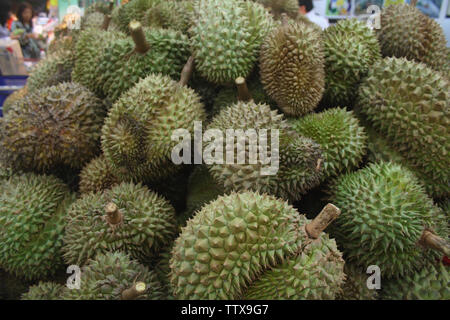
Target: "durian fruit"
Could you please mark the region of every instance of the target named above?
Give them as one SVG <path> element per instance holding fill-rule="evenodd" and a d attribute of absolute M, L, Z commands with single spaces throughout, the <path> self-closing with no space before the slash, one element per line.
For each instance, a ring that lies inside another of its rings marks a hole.
<path fill-rule="evenodd" d="M 14 176 L 0 183 L 0 242 L 0 267 L 10 273 L 27 280 L 35 280 L 53 276 L 63 262 L 61 253 L 62 241 L 65 225 L 64 219 L 67 208 L 74 199 L 74 195 L 70 193 L 69 188 L 60 180 L 51 176 L 28 174 Z"/>
<path fill-rule="evenodd" d="M 132 0 L 125 4 L 124 4 L 117 8 L 112 17 L 114 22 L 118 27 L 120 31 L 128 34 L 130 33 L 129 26 L 130 22 L 135 21 L 141 21 L 145 18 L 145 13 L 151 8 L 164 1 L 162 0 Z"/>
<path fill-rule="evenodd" d="M 444 238 L 448 238 L 447 222 L 441 211 L 426 194 L 423 187 L 412 172 L 397 164 L 386 162 L 380 162 L 368 166 L 356 172 L 342 175 L 330 186 L 330 200 L 342 210 L 342 214 L 332 226 L 332 234 L 345 254 L 347 262 L 354 263 L 361 268 L 366 268 L 370 265 L 377 265 L 382 271 L 382 276 L 389 277 L 396 276 L 401 277 L 411 273 L 425 264 L 439 256 L 438 252 L 427 248 L 431 246 L 449 255 L 449 245 L 433 233 L 436 232 Z"/>
<path fill-rule="evenodd" d="M 157 274 L 158 279 L 162 285 L 164 289 L 165 295 L 165 299 L 170 300 L 174 300 L 173 294 L 173 290 L 171 286 L 170 279 L 170 264 L 171 252 L 173 248 L 173 243 L 168 246 L 163 250 L 162 250 L 157 259 L 152 270 Z"/>
<path fill-rule="evenodd" d="M 6 166 L 1 162 L 0 163 L 0 184 L 1 182 L 1 181 L 9 179 L 9 178 L 15 174 L 13 170 L 10 167 Z"/>
<path fill-rule="evenodd" d="M 247 77 L 254 67 L 257 61 L 263 39 L 274 26 L 273 20 L 263 6 L 252 1 L 236 0 L 198 0 L 195 5 L 195 15 L 190 32 L 191 50 L 195 58 L 196 68 L 201 75 L 210 82 L 221 84 L 232 83 L 238 77 Z"/>
<path fill-rule="evenodd" d="M 337 249 L 335 240 L 329 238 L 327 234 L 323 234 L 320 238 L 304 246 L 301 253 L 294 257 L 286 259 L 284 262 L 266 271 L 251 284 L 245 295 L 245 299 L 254 300 L 334 300 L 340 292 L 345 279 L 344 268 L 344 261 L 342 258 L 342 253 Z"/>
<path fill-rule="evenodd" d="M 204 109 L 199 96 L 191 89 L 184 85 L 188 81 L 175 82 L 170 77 L 152 73 L 127 92 L 114 104 L 109 113 L 102 131 L 102 149 L 107 159 L 120 174 L 131 177 L 137 181 L 156 182 L 166 179 L 181 169 L 176 165 L 171 160 L 172 149 L 179 143 L 171 140 L 171 136 L 176 129 L 182 128 L 187 130 L 192 134 L 194 130 L 194 121 L 203 121 L 206 117 Z M 190 58 L 186 65 L 192 68 L 193 62 Z"/>
<path fill-rule="evenodd" d="M 253 190 L 270 194 L 292 201 L 299 200 L 306 191 L 318 185 L 322 175 L 322 168 L 320 164 L 322 160 L 322 151 L 319 145 L 311 139 L 300 136 L 293 131 L 281 114 L 271 110 L 269 106 L 264 104 L 257 104 L 252 101 L 248 102 L 239 102 L 224 109 L 214 118 L 208 126 L 208 130 L 217 129 L 222 132 L 223 142 L 217 141 L 215 137 L 209 141 L 205 141 L 204 150 L 211 148 L 215 151 L 215 159 L 204 159 L 211 175 L 218 184 L 224 188 L 225 192 L 234 191 Z M 235 146 L 232 150 L 229 144 L 226 131 L 233 128 L 237 134 L 242 131 L 241 137 L 230 141 Z M 250 150 L 260 146 L 259 159 L 251 163 Z M 245 163 L 237 163 L 240 150 L 245 151 Z M 234 151 L 233 163 L 228 163 L 227 156 L 228 151 Z M 267 151 L 267 158 L 271 163 L 263 164 L 260 157 Z M 250 138 L 252 136 L 244 133 L 249 129 L 253 129 L 258 137 Z M 265 147 L 262 138 L 265 130 L 267 134 L 267 142 Z M 277 171 L 273 174 L 269 172 L 263 173 L 271 167 Z M 278 146 L 272 143 L 278 142 Z M 220 155 L 220 150 L 224 151 Z"/>
<path fill-rule="evenodd" d="M 382 282 L 382 291 L 381 298 L 385 300 L 450 300 L 450 275 L 449 268 L 440 263 L 436 265 L 431 264 L 416 272 L 405 277 L 388 279 Z"/>
<path fill-rule="evenodd" d="M 256 0 L 260 3 L 267 7 L 271 13 L 276 19 L 280 19 L 283 13 L 287 14 L 290 18 L 295 19 L 299 14 L 299 4 L 298 0 Z"/>
<path fill-rule="evenodd" d="M 449 107 L 450 98 L 449 83 L 448 79 L 422 64 L 396 58 L 385 58 L 372 66 L 367 77 L 359 88 L 359 95 L 357 105 L 358 112 L 362 113 L 372 127 L 388 141 L 390 146 L 397 151 L 407 160 L 410 167 L 433 182 L 433 196 L 442 197 L 450 195 L 450 170 L 450 159 L 448 155 L 450 148 L 449 130 L 450 126 Z"/>
<path fill-rule="evenodd" d="M 15 169 L 42 171 L 54 170 L 64 166 L 75 169 L 81 169 L 86 162 L 95 157 L 99 150 L 100 133 L 105 113 L 104 107 L 99 99 L 92 93 L 82 86 L 76 83 L 63 83 L 55 86 L 50 87 L 28 94 L 26 98 L 17 102 L 15 108 L 9 111 L 3 122 L 3 132 L 0 147 L 8 165 Z"/>
<path fill-rule="evenodd" d="M 102 13 L 97 11 L 98 12 L 94 12 L 87 14 L 84 15 L 81 20 L 81 29 L 95 28 L 100 29 L 103 25 L 105 17 L 105 14 Z"/>
<path fill-rule="evenodd" d="M 65 300 L 158 300 L 164 298 L 164 290 L 155 273 L 129 256 L 121 252 L 109 252 L 111 253 L 99 254 L 94 258 L 89 260 L 88 264 L 81 268 L 81 276 L 80 289 L 65 289 L 61 297 Z"/>
<path fill-rule="evenodd" d="M 296 117 L 304 115 L 314 110 L 321 99 L 324 89 L 324 55 L 321 32 L 309 25 L 301 23 L 291 22 L 284 19 L 282 25 L 275 29 L 267 36 L 262 45 L 259 65 L 260 69 L 261 81 L 267 94 L 276 102 L 278 106 L 285 114 Z"/>
<path fill-rule="evenodd" d="M 379 295 L 377 289 L 369 289 L 367 285 L 367 281 L 370 275 L 365 273 L 364 269 L 356 266 L 352 263 L 346 263 L 344 267 L 344 271 L 346 276 L 346 279 L 341 292 L 336 299 L 343 300 L 377 300 Z M 383 276 L 382 278 L 381 286 L 383 286 Z"/>
<path fill-rule="evenodd" d="M 175 30 L 187 34 L 192 22 L 194 15 L 194 2 L 186 0 L 181 1 L 171 0 L 165 0 L 154 6 L 147 11 L 142 21 L 143 27 L 156 27 Z"/>
<path fill-rule="evenodd" d="M 115 4 L 111 1 L 107 0 L 108 1 L 98 1 L 94 2 L 85 9 L 85 15 L 97 12 L 99 12 L 106 15 L 107 14 L 111 13 L 113 4 Z"/>
<path fill-rule="evenodd" d="M 70 35 L 66 35 L 68 36 L 64 36 L 57 38 L 55 38 L 49 45 L 47 51 L 47 55 L 56 55 L 60 52 L 73 51 L 75 47 L 78 40 L 78 36 Z"/>
<path fill-rule="evenodd" d="M 322 112 L 308 115 L 298 119 L 292 119 L 290 123 L 293 129 L 301 135 L 312 139 L 320 145 L 322 149 L 324 171 L 323 176 L 324 179 L 338 175 L 343 172 L 349 172 L 359 166 L 366 152 L 367 144 L 367 136 L 363 127 L 355 116 L 352 111 L 348 111 L 343 108 L 333 108 Z"/>
<path fill-rule="evenodd" d="M 110 189 L 122 181 L 114 171 L 110 163 L 106 159 L 103 155 L 91 160 L 82 170 L 80 174 L 80 194 L 86 194 L 92 192 L 94 193 L 101 192 L 105 190 Z"/>
<path fill-rule="evenodd" d="M 158 73 L 176 78 L 178 77 L 190 55 L 188 47 L 188 37 L 179 32 L 167 29 L 148 29 L 144 32 L 139 22 L 133 21 L 130 25 L 132 39 L 121 39 L 111 42 L 108 47 L 104 49 L 102 56 L 98 60 L 99 64 L 95 70 L 96 80 L 101 84 L 104 95 L 113 102 L 117 100 L 121 94 L 133 87 L 141 79 L 152 73 Z"/>
<path fill-rule="evenodd" d="M 423 63 L 436 70 L 441 70 L 446 63 L 447 56 L 445 36 L 442 27 L 433 19 L 429 17 L 414 6 L 405 4 L 387 6 L 381 11 L 380 20 L 380 28 L 377 33 L 383 56 L 395 57 L 399 58 L 401 57 Z"/>
<path fill-rule="evenodd" d="M 21 100 L 23 98 L 27 95 L 28 91 L 27 86 L 15 91 L 10 95 L 9 95 L 3 103 L 2 110 L 3 115 L 6 115 L 11 108 L 13 108 L 17 101 Z"/>
<path fill-rule="evenodd" d="M 301 253 L 302 249 L 311 245 L 315 239 L 320 238 L 324 227 L 335 218 L 336 211 L 331 212 L 310 223 L 305 216 L 301 215 L 288 203 L 268 195 L 251 192 L 241 192 L 223 196 L 203 207 L 188 223 L 175 243 L 170 262 L 171 274 L 171 282 L 176 299 L 241 299 L 245 294 L 246 288 L 260 276 L 262 272 L 283 262 L 288 258 Z"/>
<path fill-rule="evenodd" d="M 41 282 L 36 285 L 31 286 L 28 291 L 21 296 L 21 300 L 62 300 L 61 296 L 64 291 L 66 287 L 58 283 L 54 282 Z"/>
<path fill-rule="evenodd" d="M 175 234 L 176 229 L 174 208 L 163 198 L 140 184 L 136 185 L 132 183 L 122 183 L 97 195 L 92 193 L 84 195 L 69 208 L 67 215 L 63 249 L 65 263 L 70 264 L 84 265 L 88 259 L 92 258 L 99 253 L 118 251 L 123 251 L 129 254 L 134 259 L 138 259 L 144 262 L 154 256 L 171 241 Z"/>
<path fill-rule="evenodd" d="M 123 34 L 119 32 L 114 32 L 96 29 L 90 29 L 84 30 L 80 33 L 75 49 L 75 64 L 72 73 L 72 77 L 73 81 L 83 85 L 90 90 L 100 96 L 102 93 L 101 83 L 97 82 L 95 77 L 99 62 L 104 50 L 109 44 L 115 40 L 124 38 Z"/>
<path fill-rule="evenodd" d="M 368 71 L 376 61 L 381 60 L 381 54 L 380 47 L 375 32 L 368 27 L 365 23 L 356 19 L 342 19 L 336 24 L 328 28 L 324 32 L 325 72 L 325 89 L 324 98 L 328 105 L 333 106 L 346 105 L 351 106 L 355 98 L 359 84 Z"/>

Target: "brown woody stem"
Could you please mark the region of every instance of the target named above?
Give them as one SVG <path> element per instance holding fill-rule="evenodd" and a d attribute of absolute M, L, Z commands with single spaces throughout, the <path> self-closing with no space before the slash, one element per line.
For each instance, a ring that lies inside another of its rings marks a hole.
<path fill-rule="evenodd" d="M 320 158 L 317 160 L 316 170 L 317 172 L 320 171 L 320 170 L 322 167 L 323 160 Z"/>
<path fill-rule="evenodd" d="M 143 282 L 136 282 L 131 288 L 127 289 L 125 289 L 122 293 L 122 300 L 133 300 L 140 296 L 141 295 L 146 291 L 146 284 Z"/>
<path fill-rule="evenodd" d="M 194 57 L 192 56 L 191 55 L 183 68 L 183 69 L 180 76 L 179 84 L 185 86 L 183 85 L 187 85 L 193 73 L 194 69 Z"/>
<path fill-rule="evenodd" d="M 111 19 L 111 15 L 105 15 L 104 18 L 103 23 L 101 28 L 103 29 L 101 30 L 108 30 Z"/>
<path fill-rule="evenodd" d="M 241 77 L 238 77 L 235 81 L 236 87 L 237 85 L 238 95 L 238 100 L 243 102 L 247 102 L 253 99 L 248 89 L 245 78 Z"/>
<path fill-rule="evenodd" d="M 135 44 L 135 51 L 139 53 L 144 54 L 151 48 L 146 40 L 144 32 L 141 23 L 137 21 L 131 21 L 129 25 L 130 33 L 133 40 Z"/>
<path fill-rule="evenodd" d="M 315 218 L 311 223 L 307 224 L 305 228 L 310 238 L 317 239 L 320 235 L 327 227 L 330 223 L 334 221 L 341 213 L 340 209 L 333 205 L 333 204 L 328 203 L 322 210 Z"/>
<path fill-rule="evenodd" d="M 112 203 L 108 203 L 105 208 L 106 215 L 106 219 L 108 223 L 112 225 L 116 225 L 120 224 L 123 220 L 123 214 L 120 212 L 115 204 L 111 202 Z"/>
<path fill-rule="evenodd" d="M 425 247 L 431 248 L 437 250 L 441 252 L 448 257 L 450 257 L 450 244 L 444 239 L 435 234 L 432 230 L 426 229 L 425 229 L 422 234 L 421 239 L 420 237 L 419 243 Z"/>
<path fill-rule="evenodd" d="M 111 13 L 113 11 L 114 7 L 114 0 L 110 0 L 109 3 L 109 12 Z"/>
<path fill-rule="evenodd" d="M 281 16 L 281 22 L 283 26 L 287 26 L 289 21 L 288 15 L 286 13 L 282 13 Z"/>

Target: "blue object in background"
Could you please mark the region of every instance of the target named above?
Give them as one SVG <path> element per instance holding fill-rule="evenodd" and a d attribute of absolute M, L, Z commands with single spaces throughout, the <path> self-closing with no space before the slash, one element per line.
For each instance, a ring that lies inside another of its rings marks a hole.
<path fill-rule="evenodd" d="M 2 107 L 4 102 L 10 94 L 14 93 L 13 92 L 22 88 L 26 85 L 26 83 L 28 76 L 18 75 L 16 76 L 0 76 L 0 117 L 3 117 Z"/>

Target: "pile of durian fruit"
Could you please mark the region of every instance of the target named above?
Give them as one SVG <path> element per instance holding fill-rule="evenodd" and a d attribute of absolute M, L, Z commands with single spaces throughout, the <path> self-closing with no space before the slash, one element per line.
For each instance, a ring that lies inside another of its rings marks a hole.
<path fill-rule="evenodd" d="M 444 263 L 449 255 L 450 170 L 449 55 L 441 26 L 411 5 L 393 5 L 382 9 L 380 29 L 370 29 L 363 20 L 341 20 L 324 31 L 298 14 L 297 0 L 132 0 L 118 8 L 100 1 L 87 9 L 78 29 L 61 29 L 48 54 L 34 69 L 25 88 L 8 97 L 0 124 L 0 299 L 433 299 L 449 299 L 449 267 Z M 276 175 L 261 175 L 262 163 L 175 165 L 170 155 L 177 142 L 170 139 L 174 130 L 185 127 L 192 135 L 195 121 L 201 121 L 204 129 L 279 129 L 279 147 L 268 152 L 280 155 L 279 169 Z M 67 266 L 80 266 L 80 287 L 67 287 Z M 368 266 L 377 266 L 381 273 L 381 288 L 368 286 Z"/>

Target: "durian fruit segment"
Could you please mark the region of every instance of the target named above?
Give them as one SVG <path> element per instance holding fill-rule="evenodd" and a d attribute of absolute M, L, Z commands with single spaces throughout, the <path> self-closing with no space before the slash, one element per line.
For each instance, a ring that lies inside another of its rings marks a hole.
<path fill-rule="evenodd" d="M 92 192 L 94 193 L 101 192 L 105 190 L 110 189 L 122 181 L 114 171 L 111 165 L 103 155 L 100 156 L 91 160 L 82 170 L 80 174 L 80 193 L 84 194 Z"/>
<path fill-rule="evenodd" d="M 344 268 L 344 261 L 342 258 L 342 253 L 337 249 L 335 240 L 329 238 L 328 234 L 322 233 L 320 238 L 308 244 L 303 248 L 302 252 L 295 256 L 287 258 L 284 262 L 266 271 L 253 282 L 245 294 L 245 299 L 254 300 L 334 300 L 340 292 L 345 279 Z"/>
<path fill-rule="evenodd" d="M 171 157 L 173 147 L 179 142 L 172 141 L 171 136 L 176 129 L 182 128 L 188 130 L 193 137 L 194 127 L 194 121 L 203 121 L 206 117 L 204 109 L 199 97 L 193 90 L 174 81 L 170 77 L 156 74 L 151 74 L 123 95 L 112 107 L 102 130 L 102 148 L 105 155 L 116 170 L 130 176 L 137 181 L 159 181 L 168 177 L 179 170 L 179 166 L 173 164 Z"/>
<path fill-rule="evenodd" d="M 339 176 L 330 187 L 330 201 L 342 210 L 342 214 L 331 226 L 331 233 L 346 256 L 346 261 L 365 269 L 370 265 L 378 265 L 386 277 L 401 276 L 409 274 L 429 261 L 439 257 L 438 253 L 430 249 L 426 249 L 418 245 L 425 228 L 432 229 L 444 238 L 448 237 L 447 222 L 441 211 L 426 194 L 423 187 L 410 171 L 398 164 L 387 162 L 380 162 L 368 166 L 355 172 Z"/>
<path fill-rule="evenodd" d="M 101 85 L 101 89 L 104 95 L 113 102 L 117 100 L 121 94 L 130 89 L 142 79 L 151 74 L 162 74 L 178 79 L 183 67 L 188 59 L 190 54 L 188 47 L 188 39 L 186 35 L 174 30 L 157 28 L 157 29 L 145 29 L 145 37 L 150 49 L 145 53 L 140 53 L 135 51 L 135 44 L 130 38 L 124 39 L 119 39 L 110 43 L 104 50 L 102 55 L 99 60 L 99 64 L 95 72 L 96 81 Z"/>
<path fill-rule="evenodd" d="M 449 287 L 450 281 L 450 276 L 449 267 L 440 263 L 438 264 L 431 264 L 412 274 L 405 277 L 387 279 L 382 286 L 382 291 L 381 298 L 387 300 L 450 300 L 450 291 Z"/>
<path fill-rule="evenodd" d="M 421 62 L 436 70 L 441 70 L 446 63 L 447 56 L 445 35 L 441 26 L 433 19 L 429 17 L 413 6 L 406 4 L 386 6 L 382 11 L 380 17 L 380 28 L 377 33 L 382 52 L 384 56 L 395 57 L 399 58 L 403 57 L 409 60 L 413 60 L 417 62 Z"/>
<path fill-rule="evenodd" d="M 298 0 L 258 0 L 255 2 L 258 2 L 262 4 L 266 7 L 268 8 L 271 13 L 276 19 L 280 19 L 281 18 L 281 14 L 285 13 L 286 14 L 291 18 L 295 19 L 299 14 L 299 4 Z"/>
<path fill-rule="evenodd" d="M 133 258 L 145 262 L 153 257 L 172 240 L 176 233 L 175 211 L 168 201 L 142 185 L 125 182 L 101 193 L 84 195 L 69 208 L 67 215 L 67 224 L 65 233 L 63 250 L 65 263 L 82 265 L 99 253 L 122 251 L 128 253 Z"/>
<path fill-rule="evenodd" d="M 202 208 L 192 219 L 187 222 L 175 244 L 170 262 L 171 272 L 171 282 L 176 299 L 238 299 L 243 295 L 243 291 L 264 269 L 275 265 L 279 261 L 295 253 L 307 237 L 306 231 L 300 228 L 306 218 L 298 214 L 296 210 L 285 202 L 268 195 L 263 195 L 253 192 L 242 192 L 220 197 Z"/>
<path fill-rule="evenodd" d="M 343 19 L 336 24 L 328 28 L 324 32 L 325 72 L 325 89 L 324 98 L 328 105 L 334 106 L 343 105 L 351 106 L 357 93 L 357 89 L 361 81 L 375 62 L 381 59 L 381 53 L 379 44 L 375 33 L 365 23 L 355 19 Z"/>
<path fill-rule="evenodd" d="M 94 258 L 89 260 L 88 264 L 81 268 L 81 277 L 80 289 L 65 289 L 62 296 L 63 300 L 123 300 L 127 299 L 142 300 L 158 300 L 164 298 L 164 290 L 155 273 L 126 254 L 122 252 L 110 252 L 103 254 L 99 254 Z M 136 289 L 133 295 L 127 294 L 132 288 Z"/>
<path fill-rule="evenodd" d="M 254 67 L 257 61 L 262 41 L 274 24 L 273 20 L 263 6 L 252 1 L 234 0 L 198 0 L 195 6 L 195 17 L 190 31 L 191 50 L 195 58 L 196 68 L 203 77 L 209 81 L 220 84 L 231 83 L 238 77 L 247 77 Z"/>
<path fill-rule="evenodd" d="M 0 240 L 2 244 L 0 248 L 0 267 L 9 272 L 21 278 L 29 280 L 36 280 L 52 276 L 63 263 L 61 251 L 64 230 L 66 209 L 75 198 L 64 183 L 55 177 L 42 175 L 41 176 L 30 173 L 12 177 L 0 183 L 0 198 L 1 202 L 0 213 Z"/>
<path fill-rule="evenodd" d="M 450 160 L 448 156 L 450 148 L 450 122 L 449 111 L 450 95 L 448 79 L 424 65 L 401 58 L 385 58 L 372 66 L 367 77 L 360 87 L 357 108 L 363 114 L 374 129 L 385 137 L 389 144 L 405 158 L 412 169 L 428 177 L 428 181 L 434 181 L 436 191 L 432 196 L 441 197 L 450 195 L 450 170 Z"/>
<path fill-rule="evenodd" d="M 323 179 L 339 175 L 340 173 L 349 172 L 358 167 L 362 161 L 367 149 L 367 137 L 364 127 L 360 125 L 359 121 L 352 112 L 342 108 L 333 108 L 322 112 L 308 115 L 298 119 L 292 119 L 290 123 L 294 130 L 303 136 L 311 138 L 319 144 L 322 149 L 324 173 Z"/>
<path fill-rule="evenodd" d="M 41 282 L 36 285 L 31 286 L 28 291 L 21 296 L 21 300 L 62 300 L 61 296 L 66 287 L 58 283 L 54 282 Z"/>
<path fill-rule="evenodd" d="M 28 94 L 26 98 L 17 102 L 15 108 L 9 111 L 3 122 L 3 132 L 0 147 L 6 159 L 6 163 L 15 169 L 30 170 L 41 172 L 49 170 L 55 170 L 63 166 L 75 169 L 79 169 L 98 153 L 101 129 L 105 113 L 104 107 L 99 99 L 95 95 L 79 84 L 73 83 L 63 83 Z"/>
<path fill-rule="evenodd" d="M 338 294 L 337 299 L 342 300 L 377 300 L 379 295 L 379 290 L 375 289 L 369 289 L 367 285 L 367 281 L 370 275 L 365 272 L 364 268 L 358 267 L 351 263 L 345 263 L 344 270 L 346 277 L 345 283 L 342 287 L 342 291 Z M 383 284 L 383 278 L 381 286 L 385 285 Z"/>
<path fill-rule="evenodd" d="M 223 153 L 222 158 L 215 156 L 214 162 L 210 163 L 205 160 L 211 175 L 218 184 L 224 188 L 225 192 L 236 191 L 253 190 L 274 195 L 292 201 L 299 200 L 306 191 L 318 185 L 322 174 L 322 167 L 318 164 L 323 155 L 320 146 L 310 139 L 297 135 L 289 126 L 283 115 L 271 110 L 269 106 L 264 104 L 256 104 L 251 101 L 246 103 L 241 101 L 222 110 L 209 124 L 208 129 L 219 129 L 223 135 L 223 145 L 214 139 L 205 143 L 204 149 L 217 146 L 222 147 Z M 233 163 L 228 163 L 226 151 L 231 151 L 227 145 L 227 129 L 234 129 L 237 134 L 242 131 L 238 138 L 234 140 L 234 154 Z M 260 147 L 257 163 L 251 163 L 249 152 L 256 147 Z M 239 151 L 242 147 L 245 151 L 245 164 L 238 163 Z M 260 160 L 265 151 L 270 164 L 263 164 Z M 256 139 L 244 133 L 249 129 L 253 129 L 256 134 Z M 267 137 L 266 149 L 264 147 L 264 139 L 257 139 L 262 136 L 266 129 Z M 264 174 L 271 167 L 277 171 L 273 173 Z M 278 146 L 272 144 L 278 141 Z M 215 161 L 220 160 L 222 164 Z"/>
<path fill-rule="evenodd" d="M 261 81 L 267 94 L 275 101 L 280 109 L 287 115 L 297 117 L 302 116 L 314 110 L 321 99 L 324 91 L 324 79 L 325 75 L 324 66 L 325 62 L 321 32 L 314 27 L 303 23 L 287 22 L 270 32 L 262 44 L 260 58 L 260 69 Z"/>

